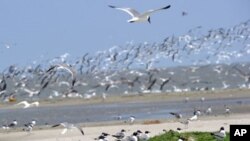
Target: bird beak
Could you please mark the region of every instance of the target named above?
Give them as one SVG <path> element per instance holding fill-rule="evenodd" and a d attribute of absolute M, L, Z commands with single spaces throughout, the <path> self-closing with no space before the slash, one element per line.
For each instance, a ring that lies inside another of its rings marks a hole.
<path fill-rule="evenodd" d="M 148 22 L 150 25 L 151 22 L 150 17 L 148 17 Z"/>

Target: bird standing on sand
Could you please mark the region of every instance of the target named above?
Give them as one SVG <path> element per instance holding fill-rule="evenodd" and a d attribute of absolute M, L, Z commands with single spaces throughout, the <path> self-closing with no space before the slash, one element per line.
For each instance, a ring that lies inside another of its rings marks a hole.
<path fill-rule="evenodd" d="M 225 109 L 225 115 L 228 115 L 226 116 L 230 115 L 231 111 L 230 107 L 226 105 L 224 105 Z"/>
<path fill-rule="evenodd" d="M 196 114 L 195 114 L 187 120 L 192 121 L 193 121 L 198 119 L 198 115 Z"/>
<path fill-rule="evenodd" d="M 119 132 L 114 135 L 111 135 L 114 137 L 119 140 L 123 139 L 125 136 L 125 132 L 127 132 L 123 129 L 122 128 L 121 132 Z"/>
<path fill-rule="evenodd" d="M 36 120 L 32 120 L 32 121 L 24 125 L 25 127 L 23 130 L 23 131 L 30 132 L 34 129 L 33 128 L 36 124 Z"/>
<path fill-rule="evenodd" d="M 219 132 L 211 133 L 211 135 L 213 135 L 216 139 L 221 140 L 223 140 L 226 136 L 226 132 L 224 128 L 225 127 L 221 127 Z"/>
<path fill-rule="evenodd" d="M 10 130 L 8 129 L 13 128 L 18 124 L 17 120 L 13 120 L 8 126 L 7 124 L 2 126 L 2 129 L 5 130 Z"/>
<path fill-rule="evenodd" d="M 149 131 L 145 131 L 144 134 L 141 135 L 140 140 L 141 141 L 148 141 L 150 138 L 149 132 L 150 133 Z"/>
<path fill-rule="evenodd" d="M 212 107 L 210 105 L 205 112 L 208 116 L 209 115 L 212 113 Z"/>
<path fill-rule="evenodd" d="M 150 14 L 151 14 L 157 11 L 167 9 L 171 7 L 171 5 L 166 6 L 161 8 L 152 10 L 148 10 L 148 11 L 141 14 L 137 11 L 135 9 L 129 8 L 122 8 L 110 5 L 108 6 L 111 8 L 112 8 L 123 11 L 129 14 L 132 18 L 127 21 L 127 22 L 131 23 L 138 22 L 142 22 L 149 21 L 147 22 L 151 23 L 150 18 Z"/>
<path fill-rule="evenodd" d="M 132 125 L 133 123 L 134 125 L 135 120 L 135 116 L 130 116 L 126 122 L 125 120 L 125 124 L 127 122 Z"/>
<path fill-rule="evenodd" d="M 134 132 L 130 137 L 129 135 L 126 139 L 128 140 L 126 141 L 138 141 L 138 136 L 137 138 L 138 133 L 136 132 Z"/>

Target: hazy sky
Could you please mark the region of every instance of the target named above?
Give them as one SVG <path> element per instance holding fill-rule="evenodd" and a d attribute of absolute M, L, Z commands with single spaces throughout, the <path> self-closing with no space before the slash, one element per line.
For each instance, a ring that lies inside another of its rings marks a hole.
<path fill-rule="evenodd" d="M 21 65 L 31 64 L 33 60 L 44 60 L 58 56 L 65 53 L 69 53 L 71 58 L 76 58 L 88 52 L 93 53 L 99 50 L 105 50 L 115 45 L 123 45 L 127 42 L 133 41 L 136 43 L 147 41 L 148 42 L 159 42 L 169 35 L 178 35 L 185 34 L 188 30 L 197 26 L 201 26 L 205 29 L 224 27 L 227 28 L 250 19 L 250 0 L 158 0 L 119 0 L 30 0 L 0 0 L 0 70 L 12 64 Z M 151 24 L 145 23 L 139 23 L 131 24 L 126 21 L 131 17 L 124 12 L 109 8 L 108 5 L 111 5 L 134 8 L 141 12 L 149 9 L 162 7 L 171 4 L 171 8 L 167 10 L 156 13 L 151 16 Z M 189 14 L 183 17 L 181 14 L 183 10 Z"/>

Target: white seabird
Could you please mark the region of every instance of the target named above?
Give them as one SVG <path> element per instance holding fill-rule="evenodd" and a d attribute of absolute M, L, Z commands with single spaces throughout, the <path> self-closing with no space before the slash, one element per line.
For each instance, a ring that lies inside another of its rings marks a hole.
<path fill-rule="evenodd" d="M 61 134 L 65 134 L 68 130 L 72 130 L 73 128 L 77 129 L 82 133 L 80 134 L 84 135 L 84 132 L 80 127 L 76 126 L 73 124 L 66 122 L 62 122 L 64 123 L 60 123 L 52 126 L 52 128 L 59 126 L 63 126 L 64 128 L 61 133 Z"/>
<path fill-rule="evenodd" d="M 144 134 L 141 135 L 140 140 L 141 141 L 148 141 L 150 138 L 149 132 L 150 133 L 149 131 L 145 131 Z"/>
<path fill-rule="evenodd" d="M 209 115 L 212 113 L 212 109 L 210 105 L 205 112 L 208 116 Z"/>
<path fill-rule="evenodd" d="M 10 130 L 9 129 L 14 127 L 18 124 L 17 120 L 13 120 L 8 126 L 7 124 L 2 126 L 2 129 L 6 130 Z"/>
<path fill-rule="evenodd" d="M 182 114 L 175 112 L 170 112 L 170 114 L 176 116 L 174 117 L 178 119 L 182 118 Z"/>
<path fill-rule="evenodd" d="M 17 105 L 23 105 L 24 107 L 23 106 L 24 109 L 32 107 L 38 107 L 39 106 L 39 102 L 38 101 L 30 103 L 29 103 L 26 101 L 22 101 L 16 104 Z"/>
<path fill-rule="evenodd" d="M 125 137 L 125 132 L 127 132 L 123 129 L 122 128 L 121 132 L 119 132 L 114 135 L 111 136 L 114 137 L 119 140 L 126 138 Z"/>
<path fill-rule="evenodd" d="M 167 9 L 171 7 L 171 5 L 166 6 L 158 9 L 150 10 L 147 11 L 141 14 L 137 11 L 135 9 L 129 8 L 122 8 L 110 5 L 108 6 L 111 8 L 112 8 L 123 11 L 129 14 L 132 18 L 127 21 L 127 22 L 131 23 L 136 22 L 142 22 L 149 21 L 147 22 L 151 23 L 150 18 L 150 14 L 151 14 L 157 11 Z"/>
<path fill-rule="evenodd" d="M 139 134 L 136 132 L 134 132 L 131 136 L 127 136 L 126 140 L 129 141 L 138 141 L 137 135 Z"/>
<path fill-rule="evenodd" d="M 196 114 L 194 115 L 187 120 L 192 121 L 193 121 L 198 119 L 198 115 Z"/>
<path fill-rule="evenodd" d="M 224 128 L 225 127 L 221 127 L 219 132 L 211 133 L 211 135 L 213 135 L 216 139 L 221 140 L 223 140 L 226 136 L 226 132 Z"/>
<path fill-rule="evenodd" d="M 130 124 L 133 124 L 135 121 L 135 116 L 130 116 L 128 120 Z"/>
<path fill-rule="evenodd" d="M 36 124 L 36 120 L 32 120 L 32 121 L 26 124 L 25 123 L 25 128 L 23 130 L 27 132 L 31 132 L 33 129 L 33 128 Z"/>

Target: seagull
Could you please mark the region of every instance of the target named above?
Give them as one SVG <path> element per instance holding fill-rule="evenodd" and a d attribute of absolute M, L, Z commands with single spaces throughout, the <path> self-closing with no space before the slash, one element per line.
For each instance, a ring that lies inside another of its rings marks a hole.
<path fill-rule="evenodd" d="M 135 131 L 132 135 L 127 137 L 127 141 L 138 141 L 137 135 L 139 134 L 136 132 Z"/>
<path fill-rule="evenodd" d="M 225 105 L 224 104 L 225 110 L 225 115 L 229 115 L 231 112 L 231 110 L 229 106 Z"/>
<path fill-rule="evenodd" d="M 205 112 L 208 116 L 209 115 L 212 113 L 212 109 L 210 105 Z"/>
<path fill-rule="evenodd" d="M 15 127 L 18 123 L 17 120 L 13 120 L 8 126 L 5 127 L 10 128 L 11 128 Z"/>
<path fill-rule="evenodd" d="M 187 120 L 193 121 L 198 119 L 198 115 L 196 114 L 194 115 Z"/>
<path fill-rule="evenodd" d="M 171 115 L 173 115 L 178 119 L 182 118 L 182 114 L 173 112 L 170 112 Z"/>
<path fill-rule="evenodd" d="M 135 121 L 135 116 L 130 116 L 128 120 L 130 124 L 133 124 Z"/>
<path fill-rule="evenodd" d="M 39 95 L 40 94 L 40 90 L 32 90 L 25 88 L 20 88 L 27 93 L 29 93 L 29 97 L 33 97 L 35 95 Z"/>
<path fill-rule="evenodd" d="M 76 70 L 73 69 L 70 65 L 66 64 L 62 64 L 64 63 L 60 64 L 57 64 L 50 67 L 46 72 L 49 73 L 55 70 L 62 69 L 67 71 L 71 74 L 72 82 L 71 81 L 72 88 L 75 84 L 76 80 Z"/>
<path fill-rule="evenodd" d="M 194 109 L 194 115 L 201 116 L 201 111 L 198 109 Z"/>
<path fill-rule="evenodd" d="M 60 123 L 52 126 L 52 128 L 59 126 L 63 126 L 64 128 L 61 133 L 61 134 L 65 134 L 66 133 L 69 128 L 70 130 L 74 128 L 79 130 L 83 136 L 84 134 L 84 133 L 82 129 L 80 127 L 76 126 L 73 124 L 66 122 L 62 122 L 64 123 Z"/>
<path fill-rule="evenodd" d="M 29 103 L 26 101 L 22 101 L 16 104 L 17 105 L 23 105 L 24 107 L 23 106 L 24 109 L 32 107 L 35 107 L 33 106 L 38 107 L 39 106 L 39 102 L 38 101 L 30 103 Z"/>
<path fill-rule="evenodd" d="M 108 141 L 107 137 L 103 135 L 102 135 L 97 138 L 95 138 L 95 140 L 102 141 Z"/>
<path fill-rule="evenodd" d="M 127 132 L 123 129 L 122 128 L 121 132 L 119 132 L 114 135 L 111 135 L 114 137 L 119 140 L 124 138 L 125 136 L 125 132 Z"/>
<path fill-rule="evenodd" d="M 226 132 L 224 128 L 225 127 L 221 127 L 219 132 L 211 133 L 211 135 L 213 135 L 216 139 L 221 140 L 223 140 L 226 136 Z"/>
<path fill-rule="evenodd" d="M 7 125 L 2 125 L 2 129 L 5 130 L 9 130 L 9 126 Z"/>
<path fill-rule="evenodd" d="M 103 141 L 108 141 L 107 136 L 109 136 L 109 134 L 104 132 L 102 132 L 102 133 L 98 138 L 94 138 L 94 140 Z"/>
<path fill-rule="evenodd" d="M 36 120 L 32 120 L 32 121 L 26 124 L 24 124 L 25 128 L 24 127 L 23 131 L 30 132 L 34 129 L 33 128 L 36 124 Z"/>
<path fill-rule="evenodd" d="M 14 128 L 17 124 L 17 120 L 13 120 L 9 125 L 6 124 L 1 127 L 5 130 L 9 130 L 10 128 Z"/>
<path fill-rule="evenodd" d="M 189 140 L 183 137 L 179 137 L 177 141 L 186 141 Z"/>
<path fill-rule="evenodd" d="M 151 133 L 149 131 L 145 131 L 144 134 L 141 135 L 140 140 L 141 141 L 148 141 L 150 137 L 149 133 Z"/>
<path fill-rule="evenodd" d="M 129 123 L 131 126 L 135 121 L 135 116 L 131 116 L 129 117 L 128 118 L 128 119 L 123 122 L 125 123 Z"/>
<path fill-rule="evenodd" d="M 178 127 L 176 130 L 178 133 L 181 133 L 182 129 Z"/>
<path fill-rule="evenodd" d="M 132 18 L 127 21 L 127 22 L 131 23 L 138 22 L 142 22 L 149 21 L 147 22 L 151 23 L 150 18 L 150 14 L 151 14 L 157 11 L 167 9 L 171 7 L 171 5 L 166 6 L 158 9 L 150 10 L 147 11 L 141 14 L 134 9 L 130 8 L 122 8 L 110 5 L 108 6 L 111 8 L 112 8 L 123 11 L 129 14 Z"/>

